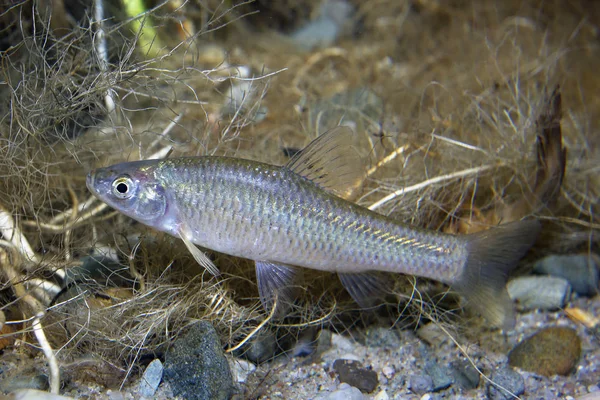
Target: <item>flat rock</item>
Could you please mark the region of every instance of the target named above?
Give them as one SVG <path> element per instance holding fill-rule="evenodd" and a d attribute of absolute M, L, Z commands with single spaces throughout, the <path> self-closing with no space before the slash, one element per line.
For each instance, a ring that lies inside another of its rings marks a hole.
<path fill-rule="evenodd" d="M 360 362 L 352 360 L 338 359 L 333 364 L 333 369 L 339 376 L 340 382 L 344 382 L 365 392 L 372 392 L 378 385 L 378 378 L 375 371 L 362 367 Z"/>
<path fill-rule="evenodd" d="M 599 293 L 599 279 L 600 257 L 595 254 L 589 254 L 568 255 L 556 255 L 548 256 L 538 261 L 534 265 L 534 272 L 563 278 L 569 282 L 573 290 L 577 293 L 584 296 L 593 296 Z"/>
<path fill-rule="evenodd" d="M 512 349 L 508 356 L 509 362 L 511 366 L 520 368 L 524 370 L 546 376 L 559 375 L 568 375 L 574 368 L 581 354 L 581 340 L 577 334 L 573 329 L 566 327 L 551 327 L 542 330 L 524 340 Z"/>
<path fill-rule="evenodd" d="M 233 389 L 233 380 L 227 359 L 224 355 L 218 335 L 210 323 L 206 321 L 201 321 L 191 326 L 187 333 L 175 341 L 170 349 L 165 353 L 164 378 L 169 384 L 175 396 L 191 400 L 198 399 L 225 400 L 231 397 Z"/>
<path fill-rule="evenodd" d="M 525 392 L 525 385 L 523 377 L 516 371 L 510 367 L 506 367 L 493 372 L 490 379 L 497 385 L 489 384 L 488 389 L 488 395 L 491 400 L 507 400 L 512 399 L 516 396 L 519 396 Z"/>
<path fill-rule="evenodd" d="M 535 309 L 554 310 L 562 308 L 570 297 L 571 289 L 569 282 L 565 279 L 557 277 L 545 276 L 524 276 L 512 280 L 508 282 L 507 287 L 508 293 L 512 300 L 517 302 L 518 308 L 522 310 L 531 310 Z"/>
<path fill-rule="evenodd" d="M 155 359 L 148 365 L 141 379 L 138 390 L 141 396 L 150 398 L 154 396 L 155 393 L 159 386 L 163 376 L 163 366 L 161 360 Z"/>

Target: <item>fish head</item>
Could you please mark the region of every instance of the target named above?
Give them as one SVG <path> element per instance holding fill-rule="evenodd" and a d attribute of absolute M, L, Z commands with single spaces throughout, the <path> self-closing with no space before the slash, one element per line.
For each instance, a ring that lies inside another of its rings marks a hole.
<path fill-rule="evenodd" d="M 157 160 L 148 160 L 146 161 L 128 162 L 94 170 L 89 173 L 86 180 L 87 187 L 95 196 L 115 209 L 132 218 L 147 225 L 155 227 L 160 225 L 163 218 L 167 213 L 168 204 L 166 191 L 164 187 L 156 177 Z"/>

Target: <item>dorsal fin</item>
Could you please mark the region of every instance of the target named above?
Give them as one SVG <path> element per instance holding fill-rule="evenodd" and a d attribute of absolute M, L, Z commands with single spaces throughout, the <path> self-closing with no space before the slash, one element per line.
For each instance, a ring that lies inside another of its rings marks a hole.
<path fill-rule="evenodd" d="M 300 152 L 293 157 L 284 167 L 310 180 L 331 193 L 348 200 L 352 200 L 357 196 L 366 176 L 367 167 L 365 158 L 360 155 L 356 146 L 357 138 L 351 128 L 343 126 L 339 126 L 326 132 L 311 142 Z"/>

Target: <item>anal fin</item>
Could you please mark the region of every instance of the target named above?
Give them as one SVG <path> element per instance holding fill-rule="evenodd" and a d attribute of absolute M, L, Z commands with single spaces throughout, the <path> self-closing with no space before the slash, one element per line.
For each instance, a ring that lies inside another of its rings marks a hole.
<path fill-rule="evenodd" d="M 256 261 L 256 273 L 260 299 L 264 309 L 268 312 L 271 311 L 276 299 L 276 315 L 280 316 L 294 300 L 295 294 L 295 289 L 294 284 L 299 271 L 297 267 L 266 261 Z"/>
<path fill-rule="evenodd" d="M 363 273 L 342 273 L 338 274 L 343 286 L 349 293 L 356 303 L 363 309 L 371 308 L 378 304 L 389 291 L 388 285 L 379 272 L 365 272 Z"/>

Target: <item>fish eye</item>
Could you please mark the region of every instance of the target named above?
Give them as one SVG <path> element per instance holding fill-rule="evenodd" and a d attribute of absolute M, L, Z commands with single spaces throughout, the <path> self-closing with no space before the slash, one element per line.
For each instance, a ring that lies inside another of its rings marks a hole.
<path fill-rule="evenodd" d="M 132 196 L 133 190 L 133 181 L 128 176 L 124 176 L 118 178 L 113 181 L 112 185 L 112 189 L 113 195 L 121 199 L 126 199 Z"/>

